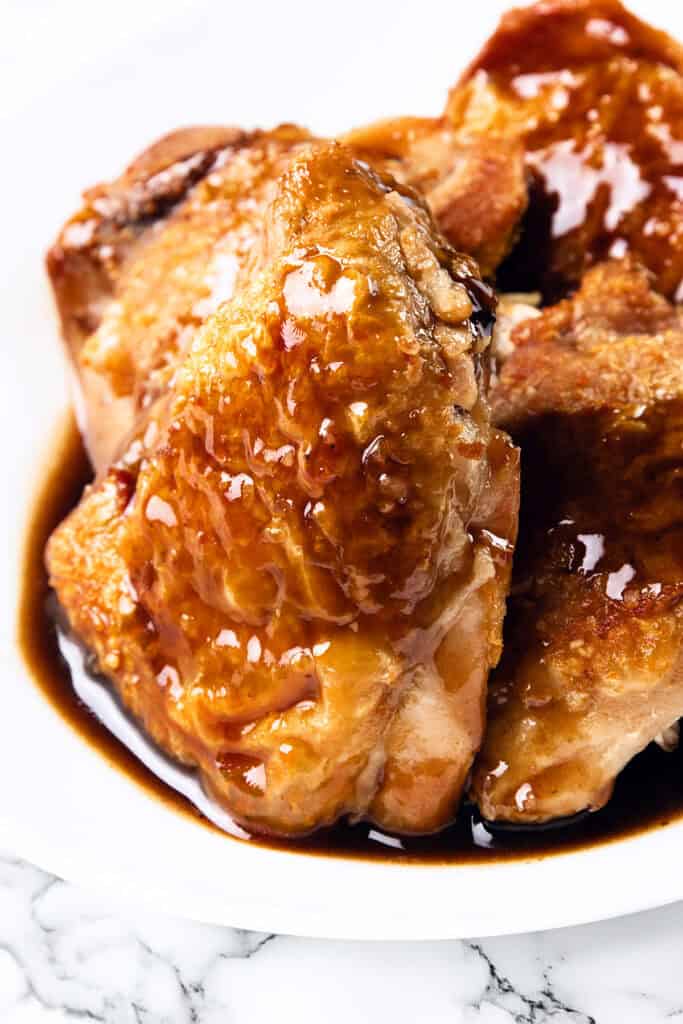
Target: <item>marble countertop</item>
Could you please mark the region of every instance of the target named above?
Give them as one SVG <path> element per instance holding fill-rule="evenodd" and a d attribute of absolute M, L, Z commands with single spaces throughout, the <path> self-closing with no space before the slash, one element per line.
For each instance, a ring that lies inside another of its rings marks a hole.
<path fill-rule="evenodd" d="M 72 886 L 7 853 L 0 856 L 0 1021 L 4 1024 L 54 1024 L 82 1020 L 120 1024 L 315 1024 L 345 1024 L 368 1021 L 400 1024 L 663 1024 L 683 1017 L 683 904 L 588 926 L 512 937 L 435 943 L 356 943 L 298 939 L 191 923 L 147 912 L 122 910 L 112 899 Z"/>

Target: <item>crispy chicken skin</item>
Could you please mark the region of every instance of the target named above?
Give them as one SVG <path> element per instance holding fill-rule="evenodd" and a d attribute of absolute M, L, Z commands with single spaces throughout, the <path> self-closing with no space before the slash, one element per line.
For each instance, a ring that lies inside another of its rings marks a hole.
<path fill-rule="evenodd" d="M 555 301 L 578 285 L 585 270 L 598 261 L 631 253 L 654 273 L 657 290 L 668 296 L 681 298 L 683 271 L 683 197 L 680 173 L 683 145 L 683 51 L 675 41 L 639 21 L 614 0 L 544 0 L 528 8 L 510 11 L 451 93 L 446 114 L 458 130 L 522 143 L 531 182 L 530 201 L 520 240 L 498 278 L 501 289 L 517 291 L 543 290 L 546 301 Z"/>
<path fill-rule="evenodd" d="M 265 205 L 272 199 L 278 178 L 293 155 L 310 137 L 303 130 L 287 125 L 270 132 L 243 132 L 238 129 L 208 126 L 181 130 L 160 140 L 139 156 L 118 180 L 87 191 L 83 208 L 66 224 L 46 260 L 76 378 L 79 422 L 96 469 L 104 469 L 145 408 L 169 385 L 177 364 L 204 320 L 248 278 L 258 257 Z"/>
<path fill-rule="evenodd" d="M 205 318 L 248 281 L 258 259 L 266 207 L 288 162 L 311 137 L 303 130 L 287 124 L 269 132 L 245 132 L 235 128 L 210 126 L 184 129 L 162 139 L 140 155 L 119 179 L 86 192 L 82 209 L 67 223 L 48 255 L 48 268 L 76 378 L 79 420 L 96 468 L 106 466 L 142 411 L 170 384 L 176 366 Z M 365 159 L 403 183 L 421 188 L 444 234 L 456 248 L 480 259 L 485 274 L 490 274 L 509 249 L 526 203 L 526 182 L 520 144 L 460 138 L 445 121 L 407 118 L 351 133 L 346 140 Z"/>
<path fill-rule="evenodd" d="M 418 188 L 424 196 L 442 232 L 454 247 L 475 257 L 484 277 L 493 277 L 497 268 L 514 244 L 527 203 L 527 187 L 523 148 L 518 139 L 462 132 L 445 117 L 427 118 L 404 117 L 379 122 L 353 131 L 342 137 L 344 141 L 373 162 L 379 161 L 399 180 Z"/>
<path fill-rule="evenodd" d="M 313 143 L 296 152 L 260 212 L 263 224 L 250 280 L 199 327 L 165 390 L 145 409 L 131 440 L 52 537 L 46 554 L 51 581 L 75 631 L 153 738 L 175 757 L 199 768 L 206 787 L 239 821 L 256 830 L 299 835 L 346 815 L 368 817 L 387 828 L 410 832 L 436 831 L 452 819 L 483 730 L 486 680 L 500 653 L 500 634 L 517 514 L 517 457 L 508 439 L 492 427 L 486 400 L 491 295 L 470 260 L 455 253 L 439 235 L 417 194 L 372 170 L 341 145 Z"/>
<path fill-rule="evenodd" d="M 511 334 L 515 350 L 504 366 L 493 398 L 495 421 L 509 429 L 523 449 L 522 515 L 513 594 L 506 628 L 504 657 L 490 684 L 488 733 L 473 776 L 472 793 L 486 819 L 534 824 L 602 806 L 609 799 L 616 776 L 630 759 L 683 714 L 683 503 L 683 313 L 651 288 L 647 273 L 626 261 L 605 263 L 588 272 L 576 296 L 517 326 Z"/>

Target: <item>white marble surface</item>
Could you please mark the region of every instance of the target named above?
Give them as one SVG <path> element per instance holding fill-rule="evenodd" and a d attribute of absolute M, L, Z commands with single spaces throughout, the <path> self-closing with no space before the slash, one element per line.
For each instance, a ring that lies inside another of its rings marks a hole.
<path fill-rule="evenodd" d="M 614 921 L 558 931 L 505 938 L 435 943 L 339 943 L 260 934 L 185 922 L 142 911 L 124 911 L 102 894 L 87 893 L 7 854 L 0 856 L 0 1023 L 5 1024 L 48 1024 L 84 1020 L 123 1024 L 346 1024 L 369 1021 L 396 1024 L 663 1024 L 683 1017 L 683 904 Z"/>

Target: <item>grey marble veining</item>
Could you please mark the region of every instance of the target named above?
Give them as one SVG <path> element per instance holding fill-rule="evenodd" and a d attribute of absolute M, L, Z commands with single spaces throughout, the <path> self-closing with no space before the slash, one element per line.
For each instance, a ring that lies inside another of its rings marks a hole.
<path fill-rule="evenodd" d="M 0 1023 L 5 1024 L 55 1024 L 80 1020 L 122 1024 L 319 1024 L 346 1024 L 367 1021 L 396 1024 L 655 1024 L 683 1019 L 683 904 L 614 921 L 552 932 L 485 940 L 432 943 L 341 943 L 267 935 L 180 921 L 146 911 L 131 913 L 104 896 L 87 893 L 7 854 L 0 859 Z"/>

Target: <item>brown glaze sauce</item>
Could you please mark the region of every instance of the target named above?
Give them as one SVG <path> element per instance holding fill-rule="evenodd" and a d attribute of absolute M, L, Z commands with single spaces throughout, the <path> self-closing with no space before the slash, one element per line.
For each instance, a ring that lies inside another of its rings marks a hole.
<path fill-rule="evenodd" d="M 535 857 L 566 852 L 631 836 L 652 828 L 666 826 L 683 815 L 683 756 L 681 752 L 665 753 L 652 744 L 621 773 L 611 802 L 601 811 L 558 827 L 490 830 L 471 806 L 463 806 L 453 826 L 435 836 L 408 838 L 383 835 L 366 822 L 323 830 L 304 840 L 276 840 L 253 837 L 259 844 L 292 852 L 417 863 L 479 863 Z M 81 738 L 146 791 L 180 813 L 218 830 L 193 804 L 150 771 L 77 696 L 68 666 L 60 654 L 58 628 L 51 611 L 50 592 L 43 562 L 44 545 L 53 529 L 76 503 L 85 484 L 92 478 L 90 466 L 74 422 L 69 420 L 41 488 L 28 530 L 20 604 L 19 639 L 26 663 L 44 695 Z"/>

